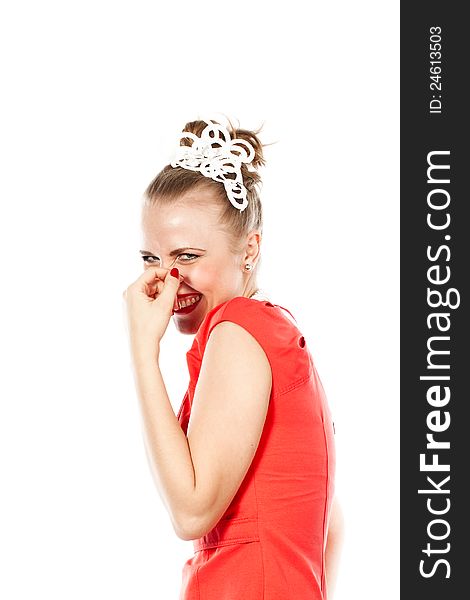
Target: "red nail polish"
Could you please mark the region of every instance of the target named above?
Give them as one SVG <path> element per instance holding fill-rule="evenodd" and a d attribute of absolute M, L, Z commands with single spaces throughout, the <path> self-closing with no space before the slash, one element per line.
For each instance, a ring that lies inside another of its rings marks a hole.
<path fill-rule="evenodd" d="M 171 275 L 174 277 L 179 279 L 179 272 L 178 268 L 175 267 L 171 269 L 170 274 Z"/>

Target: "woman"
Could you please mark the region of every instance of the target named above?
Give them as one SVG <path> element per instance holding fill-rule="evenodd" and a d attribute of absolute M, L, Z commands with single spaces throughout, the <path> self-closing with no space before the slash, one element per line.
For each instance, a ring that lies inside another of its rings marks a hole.
<path fill-rule="evenodd" d="M 255 169 L 265 164 L 257 131 L 229 128 L 211 120 L 197 121 L 185 125 L 174 160 L 155 177 L 146 190 L 142 216 L 144 273 L 124 292 L 135 381 L 142 414 L 146 448 L 154 478 L 177 535 L 183 540 L 193 540 L 194 554 L 184 565 L 180 600 L 327 599 L 327 586 L 331 599 L 342 536 L 341 514 L 334 497 L 335 452 L 333 427 L 328 406 L 307 343 L 288 310 L 270 301 L 257 286 L 262 230 L 262 209 L 257 188 L 261 178 Z M 160 343 L 171 317 L 180 333 L 196 335 L 186 356 L 190 377 L 189 387 L 176 417 L 170 403 L 159 366 Z"/>

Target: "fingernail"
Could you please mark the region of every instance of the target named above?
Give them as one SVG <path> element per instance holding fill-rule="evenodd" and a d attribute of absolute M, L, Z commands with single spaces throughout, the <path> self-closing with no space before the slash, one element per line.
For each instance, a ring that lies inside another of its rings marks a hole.
<path fill-rule="evenodd" d="M 178 268 L 175 267 L 171 269 L 170 274 L 171 275 L 176 278 L 179 279 L 179 272 Z"/>

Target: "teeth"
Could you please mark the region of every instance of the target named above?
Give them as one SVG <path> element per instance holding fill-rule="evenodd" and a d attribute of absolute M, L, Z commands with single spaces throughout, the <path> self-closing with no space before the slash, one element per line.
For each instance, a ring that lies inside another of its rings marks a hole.
<path fill-rule="evenodd" d="M 178 301 L 178 309 L 181 309 L 193 304 L 199 300 L 200 299 L 200 295 L 196 295 L 189 298 Z"/>

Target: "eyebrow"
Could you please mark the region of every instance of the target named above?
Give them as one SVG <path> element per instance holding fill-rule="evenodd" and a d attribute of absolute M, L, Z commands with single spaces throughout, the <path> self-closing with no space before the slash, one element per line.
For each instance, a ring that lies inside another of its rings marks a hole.
<path fill-rule="evenodd" d="M 176 256 L 186 250 L 191 250 L 204 251 L 203 249 L 191 247 L 183 247 L 174 250 L 169 253 L 170 258 L 171 257 Z M 144 250 L 140 250 L 140 253 L 144 255 L 150 255 L 155 256 L 152 252 Z"/>

